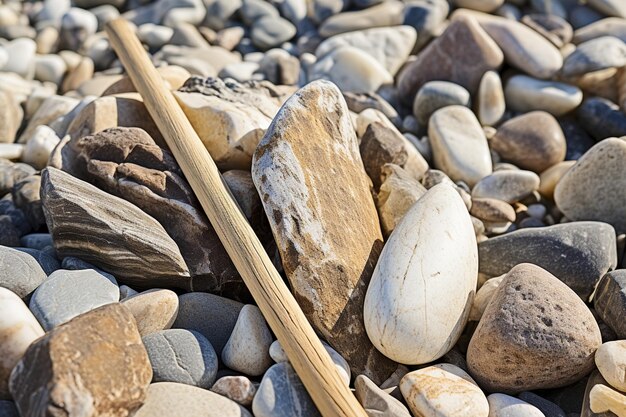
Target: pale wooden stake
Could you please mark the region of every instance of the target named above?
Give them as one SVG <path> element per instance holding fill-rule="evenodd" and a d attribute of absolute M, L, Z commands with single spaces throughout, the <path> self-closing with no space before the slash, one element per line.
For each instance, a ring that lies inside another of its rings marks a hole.
<path fill-rule="evenodd" d="M 269 325 L 276 335 L 288 357 L 322 415 L 326 417 L 367 417 L 365 412 L 340 376 L 331 359 L 294 298 L 271 262 L 262 245 L 229 193 L 214 162 L 175 99 L 154 67 L 128 22 L 123 19 L 116 19 L 105 25 L 110 42 L 166 141 L 233 262 L 258 305 Z"/>

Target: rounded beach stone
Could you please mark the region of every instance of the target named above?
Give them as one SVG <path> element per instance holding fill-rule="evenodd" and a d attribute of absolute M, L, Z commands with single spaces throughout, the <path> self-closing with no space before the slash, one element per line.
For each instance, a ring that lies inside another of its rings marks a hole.
<path fill-rule="evenodd" d="M 595 363 L 603 378 L 614 388 L 622 392 L 626 392 L 626 340 L 617 340 L 602 344 L 595 353 Z"/>
<path fill-rule="evenodd" d="M 617 137 L 626 136 L 626 114 L 622 111 L 618 105 L 607 99 L 599 97 L 591 97 L 584 100 L 582 104 L 576 111 L 577 120 L 584 129 L 597 141 L 605 139 L 609 137 Z"/>
<path fill-rule="evenodd" d="M 466 323 L 476 287 L 478 262 L 473 226 L 465 205 L 457 192 L 448 184 L 439 184 L 428 191 L 409 211 L 395 229 L 382 251 L 365 297 L 364 318 L 367 333 L 374 346 L 389 358 L 404 364 L 421 364 L 430 362 L 444 355 L 454 344 L 460 335 Z M 439 256 L 445 253 L 456 253 L 454 258 Z"/>
<path fill-rule="evenodd" d="M 469 345 L 467 359 L 470 372 L 484 390 L 495 392 L 513 393 L 529 390 L 561 387 L 575 382 L 591 371 L 594 366 L 593 355 L 601 343 L 600 329 L 586 305 L 573 291 L 551 274 L 539 267 L 531 264 L 520 264 L 511 269 L 498 288 L 482 317 Z"/>
<path fill-rule="evenodd" d="M 0 339 L 3 343 L 0 343 L 0 400 L 10 398 L 8 387 L 9 376 L 14 367 L 22 357 L 29 345 L 36 339 L 43 335 L 44 331 L 40 325 L 19 296 L 8 289 L 0 287 Z"/>
<path fill-rule="evenodd" d="M 576 161 L 567 160 L 556 164 L 541 173 L 540 178 L 540 184 L 538 190 L 540 194 L 549 199 L 553 199 L 554 191 L 558 183 L 565 174 L 576 162 Z"/>
<path fill-rule="evenodd" d="M 505 98 L 500 77 L 496 71 L 487 71 L 482 77 L 478 91 L 477 104 L 477 115 L 479 120 L 483 125 L 492 126 L 497 124 L 503 116 L 506 109 L 506 105 Z"/>
<path fill-rule="evenodd" d="M 414 415 L 425 417 L 451 416 L 460 417 L 489 417 L 489 405 L 484 394 L 474 381 L 466 372 L 454 365 L 445 363 L 441 363 L 408 373 L 401 379 L 400 388 L 402 394 Z"/>
<path fill-rule="evenodd" d="M 142 338 L 152 366 L 154 382 L 175 382 L 209 389 L 215 381 L 218 368 L 218 358 L 213 348 L 208 340 L 198 332 L 181 329 L 169 329 L 150 334 Z"/>
<path fill-rule="evenodd" d="M 469 321 L 479 321 L 483 314 L 489 302 L 493 296 L 498 287 L 506 275 L 500 275 L 502 276 L 492 278 L 487 280 L 480 288 L 477 292 L 473 302 L 472 308 L 470 312 Z"/>
<path fill-rule="evenodd" d="M 18 250 L 4 246 L 0 246 L 0 286 L 10 290 L 16 294 L 21 298 L 25 298 L 35 290 L 47 277 L 47 276 L 35 258 L 28 254 Z"/>
<path fill-rule="evenodd" d="M 515 75 L 508 80 L 504 91 L 507 105 L 511 109 L 520 112 L 527 112 L 537 110 L 543 110 L 555 116 L 560 116 L 573 110 L 581 104 L 583 97 L 583 93 L 578 87 L 560 82 L 538 79 L 523 75 Z"/>
<path fill-rule="evenodd" d="M 453 2 L 457 7 L 461 8 L 465 8 L 489 13 L 494 11 L 504 4 L 504 0 L 454 0 Z"/>
<path fill-rule="evenodd" d="M 285 19 L 273 16 L 264 16 L 254 22 L 251 33 L 251 38 L 253 43 L 262 50 L 266 50 L 277 46 L 291 39 L 296 33 L 296 28 L 292 23 Z"/>
<path fill-rule="evenodd" d="M 428 135 L 432 149 L 435 167 L 447 173 L 453 181 L 462 181 L 472 186 L 492 172 L 492 163 L 488 145 L 483 129 L 472 111 L 467 107 L 455 105 L 442 108 L 436 111 L 431 117 L 429 123 Z"/>
<path fill-rule="evenodd" d="M 50 155 L 54 149 L 59 144 L 60 140 L 55 131 L 46 125 L 39 125 L 28 139 L 23 151 L 22 161 L 29 164 L 37 169 L 43 169 L 47 164 Z"/>
<path fill-rule="evenodd" d="M 169 382 L 157 382 L 149 385 L 146 398 L 142 406 L 134 413 L 132 417 L 153 417 L 157 416 L 178 417 L 252 417 L 251 413 L 235 402 L 219 394 L 200 388 L 184 384 Z"/>
<path fill-rule="evenodd" d="M 489 198 L 498 199 L 512 204 L 521 200 L 529 195 L 539 187 L 539 177 L 534 172 L 523 170 L 503 170 L 494 172 L 490 175 L 485 177 L 473 187 L 471 194 L 472 198 Z"/>
<path fill-rule="evenodd" d="M 512 206 L 504 201 L 490 198 L 478 198 L 476 199 L 472 199 L 472 206 L 470 212 L 472 215 L 484 221 L 493 222 L 513 222 L 516 218 L 516 213 Z"/>
<path fill-rule="evenodd" d="M 34 292 L 29 303 L 29 308 L 45 330 L 48 331 L 59 325 L 68 321 L 77 316 L 101 306 L 119 301 L 119 288 L 112 276 L 105 276 L 92 269 L 71 271 L 63 269 L 59 269 L 50 275 Z"/>
<path fill-rule="evenodd" d="M 519 394 L 518 398 L 534 406 L 538 409 L 547 417 L 567 417 L 565 411 L 559 406 L 553 402 L 546 399 L 532 392 L 526 391 Z"/>
<path fill-rule="evenodd" d="M 496 393 L 488 396 L 487 398 L 489 406 L 489 417 L 545 417 L 543 413 L 536 407 L 526 402 L 514 397 L 504 394 Z"/>
<path fill-rule="evenodd" d="M 122 303 L 130 310 L 136 320 L 138 331 L 142 337 L 152 333 L 167 329 L 171 327 L 175 320 L 178 312 L 178 306 L 179 302 L 178 297 L 173 291 L 165 289 L 152 289 L 130 296 L 125 297 Z"/>
<path fill-rule="evenodd" d="M 413 114 L 421 125 L 427 125 L 432 114 L 437 110 L 444 107 L 453 105 L 470 106 L 470 93 L 463 87 L 452 82 L 444 81 L 431 81 L 424 84 L 419 90 L 413 103 Z"/>
<path fill-rule="evenodd" d="M 244 305 L 239 314 L 236 324 L 230 337 L 221 353 L 221 357 L 225 365 L 231 369 L 252 376 L 258 376 L 263 374 L 271 365 L 271 359 L 269 355 L 269 349 L 273 339 L 272 335 L 259 308 L 253 305 Z"/>
<path fill-rule="evenodd" d="M 211 388 L 211 390 L 232 400 L 243 406 L 248 407 L 251 405 L 257 389 L 255 384 L 251 380 L 244 376 L 224 376 L 216 381 Z"/>
<path fill-rule="evenodd" d="M 618 68 L 626 65 L 626 45 L 621 39 L 611 36 L 603 36 L 598 38 L 587 41 L 578 45 L 574 52 L 567 57 L 563 63 L 562 74 L 565 77 L 571 77 L 580 76 L 592 72 L 610 68 Z"/>
<path fill-rule="evenodd" d="M 511 119 L 500 126 L 490 142 L 491 148 L 497 152 L 503 159 L 511 162 L 521 168 L 540 173 L 559 162 L 564 160 L 566 153 L 566 141 L 562 130 L 558 122 L 551 114 L 541 111 L 534 111 Z"/>

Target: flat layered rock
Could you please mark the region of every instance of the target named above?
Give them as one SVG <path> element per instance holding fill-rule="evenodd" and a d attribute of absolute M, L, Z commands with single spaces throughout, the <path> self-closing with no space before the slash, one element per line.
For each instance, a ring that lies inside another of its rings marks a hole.
<path fill-rule="evenodd" d="M 602 278 L 598 284 L 596 292 L 594 296 L 594 307 L 599 316 L 615 333 L 619 339 L 626 339 L 626 271 L 622 270 L 616 270 L 608 273 Z"/>
<path fill-rule="evenodd" d="M 368 283 L 382 244 L 382 237 L 377 214 L 369 189 L 368 181 L 359 153 L 358 144 L 345 102 L 339 90 L 330 82 L 316 81 L 301 89 L 287 101 L 275 118 L 255 154 L 252 171 L 253 178 L 260 195 L 282 259 L 283 266 L 300 306 L 313 325 L 332 346 L 347 359 L 356 374 L 364 373 L 376 382 L 380 382 L 393 372 L 394 364 L 379 353 L 368 341 L 362 319 L 362 305 Z"/>
<path fill-rule="evenodd" d="M 131 313 L 119 303 L 107 305 L 85 314 L 49 332 L 30 346 L 22 359 L 12 372 L 9 387 L 21 415 L 35 416 L 44 415 L 68 415 L 86 416 L 105 415 L 113 417 L 126 417 L 143 403 L 152 375 L 150 363 Z"/>
<path fill-rule="evenodd" d="M 48 227 L 51 232 L 57 253 L 62 257 L 75 256 L 91 263 L 111 273 L 124 282 L 141 286 L 161 286 L 189 287 L 189 271 L 175 243 L 157 221 L 126 201 L 101 191 L 95 187 L 60 170 L 48 167 L 42 174 L 42 201 Z"/>
<path fill-rule="evenodd" d="M 480 264 L 480 271 L 490 276 L 498 276 L 506 273 L 516 265 L 527 262 L 540 266 L 557 277 L 575 292 L 584 300 L 588 300 L 596 285 L 605 273 L 615 268 L 617 264 L 617 253 L 614 229 L 606 223 L 594 222 L 574 222 L 564 224 L 519 230 L 486 240 L 478 245 Z M 585 245 L 579 244 L 584 240 Z"/>

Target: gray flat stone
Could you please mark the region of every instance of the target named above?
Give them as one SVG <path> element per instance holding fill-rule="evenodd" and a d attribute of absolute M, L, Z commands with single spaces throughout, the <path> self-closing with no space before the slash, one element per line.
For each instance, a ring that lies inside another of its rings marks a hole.
<path fill-rule="evenodd" d="M 11 248 L 0 246 L 0 286 L 4 287 L 12 291 L 22 298 L 26 297 L 31 293 L 45 280 L 47 276 L 35 258 L 24 252 Z"/>

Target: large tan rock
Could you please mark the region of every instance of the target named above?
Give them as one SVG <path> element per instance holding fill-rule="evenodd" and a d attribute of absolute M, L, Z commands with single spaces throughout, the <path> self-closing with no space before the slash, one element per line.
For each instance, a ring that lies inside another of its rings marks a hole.
<path fill-rule="evenodd" d="M 230 80 L 226 82 L 218 78 L 209 78 L 191 77 L 175 95 L 178 102 L 200 138 L 220 169 L 249 169 L 254 151 L 281 105 L 285 97 L 286 91 L 268 82 L 252 82 L 240 83 Z"/>
<path fill-rule="evenodd" d="M 255 153 L 252 171 L 253 179 L 260 195 L 282 258 L 283 266 L 300 306 L 317 331 L 349 362 L 355 374 L 363 373 L 379 384 L 395 370 L 395 365 L 376 350 L 368 340 L 363 323 L 362 309 L 366 289 L 382 245 L 382 237 L 377 214 L 369 189 L 369 181 L 363 167 L 355 134 L 344 99 L 336 86 L 326 81 L 316 81 L 302 88 L 288 100 L 277 115 Z"/>
<path fill-rule="evenodd" d="M 131 312 L 119 303 L 107 305 L 82 315 L 51 331 L 31 345 L 12 373 L 10 381 L 10 390 L 20 414 L 26 416 L 126 417 L 143 403 L 152 375 L 152 368 Z"/>

